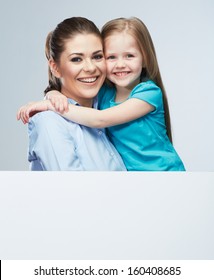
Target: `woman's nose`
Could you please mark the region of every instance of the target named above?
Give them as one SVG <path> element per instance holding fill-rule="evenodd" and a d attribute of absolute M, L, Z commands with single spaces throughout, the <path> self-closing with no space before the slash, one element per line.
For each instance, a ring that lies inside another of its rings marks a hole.
<path fill-rule="evenodd" d="M 89 60 L 86 60 L 84 63 L 84 68 L 83 66 L 84 71 L 89 72 L 93 72 L 96 68 L 95 63 L 94 65 L 93 61 Z"/>

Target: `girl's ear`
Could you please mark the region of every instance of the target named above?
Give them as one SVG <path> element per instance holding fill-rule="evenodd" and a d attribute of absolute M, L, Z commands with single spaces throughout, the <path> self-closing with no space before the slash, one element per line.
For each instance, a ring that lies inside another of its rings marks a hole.
<path fill-rule="evenodd" d="M 51 58 L 50 60 L 49 58 L 49 62 L 48 62 L 51 73 L 57 78 L 60 78 L 61 76 L 61 74 L 57 65 L 55 61 Z"/>

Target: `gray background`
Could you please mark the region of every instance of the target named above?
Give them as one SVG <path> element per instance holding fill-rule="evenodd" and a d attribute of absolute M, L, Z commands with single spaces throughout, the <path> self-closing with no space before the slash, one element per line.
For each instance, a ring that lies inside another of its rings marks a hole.
<path fill-rule="evenodd" d="M 39 99 L 43 97 L 43 91 L 47 84 L 47 67 L 44 52 L 44 46 L 47 33 L 55 27 L 57 23 L 68 17 L 75 16 L 84 16 L 92 20 L 100 27 L 108 20 L 122 16 L 126 17 L 137 16 L 144 21 L 151 33 L 156 49 L 161 71 L 168 96 L 171 114 L 175 147 L 185 163 L 187 170 L 192 171 L 214 171 L 213 159 L 214 153 L 214 135 L 213 128 L 214 112 L 213 108 L 214 98 L 212 82 L 213 81 L 214 45 L 213 29 L 214 25 L 214 2 L 210 0 L 181 0 L 177 1 L 165 0 L 161 1 L 155 0 L 146 1 L 142 0 L 120 1 L 81 0 L 77 1 L 65 0 L 61 1 L 23 0 L 15 1 L 11 0 L 1 1 L 0 17 L 1 81 L 1 96 L 2 104 L 0 114 L 1 135 L 0 140 L 0 170 L 28 170 L 27 153 L 27 127 L 16 121 L 16 111 L 22 105 L 30 101 Z"/>

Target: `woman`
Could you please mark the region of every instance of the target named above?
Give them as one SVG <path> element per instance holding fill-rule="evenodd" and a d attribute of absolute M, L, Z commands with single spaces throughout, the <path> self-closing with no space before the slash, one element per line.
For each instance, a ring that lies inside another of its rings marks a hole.
<path fill-rule="evenodd" d="M 49 68 L 49 85 L 45 92 L 51 89 L 59 90 L 69 99 L 69 103 L 84 107 L 97 108 L 97 103 L 96 96 L 104 81 L 106 73 L 106 67 L 103 52 L 102 39 L 99 30 L 90 20 L 80 17 L 74 17 L 65 20 L 57 25 L 54 31 L 47 36 L 46 47 L 46 56 L 48 60 Z M 29 152 L 30 170 L 95 170 L 124 171 L 126 169 L 118 153 L 108 139 L 103 129 L 95 129 L 82 126 L 67 120 L 54 112 L 49 111 L 39 113 L 33 116 L 29 123 Z"/>

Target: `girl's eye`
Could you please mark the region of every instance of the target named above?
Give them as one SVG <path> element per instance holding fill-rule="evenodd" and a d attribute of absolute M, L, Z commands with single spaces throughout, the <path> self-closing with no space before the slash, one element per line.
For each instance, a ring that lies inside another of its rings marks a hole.
<path fill-rule="evenodd" d="M 73 62 L 81 62 L 83 60 L 79 57 L 74 57 L 70 60 Z"/>
<path fill-rule="evenodd" d="M 127 54 L 126 57 L 129 58 L 133 58 L 135 56 L 131 54 Z"/>
<path fill-rule="evenodd" d="M 106 59 L 109 60 L 114 60 L 115 58 L 115 56 L 111 55 L 112 56 L 107 56 Z"/>

